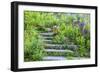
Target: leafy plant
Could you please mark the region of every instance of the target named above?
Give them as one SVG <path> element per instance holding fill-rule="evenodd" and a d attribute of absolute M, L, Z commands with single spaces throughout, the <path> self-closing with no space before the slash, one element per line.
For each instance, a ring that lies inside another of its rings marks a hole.
<path fill-rule="evenodd" d="M 51 44 L 62 44 L 66 46 L 70 45 L 74 45 L 74 44 L 78 46 L 78 50 L 76 50 L 78 53 L 80 57 L 90 57 L 90 24 L 89 20 L 90 22 L 89 15 L 87 14 L 78 14 L 70 13 L 66 13 L 60 12 L 62 13 L 54 12 L 47 12 L 31 11 L 24 11 L 24 60 L 27 61 L 35 61 L 39 60 L 38 61 L 42 60 L 43 56 L 48 55 L 63 55 L 67 57 L 68 58 L 72 58 L 76 56 L 75 53 L 48 53 L 44 52 L 45 47 L 45 43 L 44 43 L 42 38 L 44 38 L 39 34 L 42 32 L 48 32 L 48 29 L 46 28 L 51 28 L 52 30 L 51 31 L 55 34 L 51 37 L 53 37 L 53 43 Z M 73 21 L 74 19 L 78 21 L 80 21 L 80 26 L 78 23 L 77 26 L 73 26 Z M 58 27 L 53 29 L 54 26 Z M 67 49 L 69 48 L 67 47 L 63 47 Z M 82 30 L 80 30 L 81 28 L 82 25 Z"/>
<path fill-rule="evenodd" d="M 38 33 L 36 30 L 26 30 L 25 32 L 24 45 L 24 49 L 25 47 L 24 51 L 25 59 L 24 57 L 25 61 L 30 61 L 35 60 L 33 61 L 37 60 L 41 60 L 44 54 L 45 54 L 44 51 L 43 42 L 41 38 L 40 40 L 41 35 L 40 37 Z"/>

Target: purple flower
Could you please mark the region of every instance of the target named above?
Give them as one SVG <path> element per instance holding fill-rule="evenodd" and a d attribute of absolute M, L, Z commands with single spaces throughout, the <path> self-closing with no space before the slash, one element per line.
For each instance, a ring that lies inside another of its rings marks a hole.
<path fill-rule="evenodd" d="M 84 27 L 85 23 L 84 22 L 80 22 L 79 25 L 80 27 Z"/>

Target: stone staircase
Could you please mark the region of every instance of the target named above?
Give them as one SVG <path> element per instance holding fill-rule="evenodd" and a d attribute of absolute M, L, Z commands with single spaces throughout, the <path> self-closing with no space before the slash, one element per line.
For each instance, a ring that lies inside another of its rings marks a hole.
<path fill-rule="evenodd" d="M 62 53 L 63 54 L 65 53 L 66 54 L 66 53 L 73 53 L 74 52 L 72 47 L 76 48 L 75 47 L 77 48 L 76 45 L 68 45 L 68 48 L 70 48 L 70 49 L 64 49 L 65 46 L 64 44 L 58 44 L 58 43 L 54 44 L 52 40 L 54 36 L 54 33 L 52 32 L 51 28 L 47 28 L 48 30 L 46 32 L 41 32 L 40 35 L 43 36 L 43 40 L 45 44 L 45 50 L 44 50 L 48 54 L 48 53 L 51 54 L 51 53 Z M 43 61 L 66 60 L 68 58 L 62 55 L 59 55 L 59 54 L 58 55 L 47 55 L 43 57 Z M 71 50 L 72 49 L 72 50 Z"/>

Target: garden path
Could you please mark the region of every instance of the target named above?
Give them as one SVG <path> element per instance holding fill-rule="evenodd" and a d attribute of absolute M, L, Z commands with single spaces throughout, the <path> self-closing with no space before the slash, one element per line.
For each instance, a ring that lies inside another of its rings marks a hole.
<path fill-rule="evenodd" d="M 68 58 L 63 55 L 67 53 L 71 53 L 75 52 L 70 49 L 64 49 L 64 44 L 53 43 L 54 33 L 53 33 L 51 28 L 46 28 L 49 29 L 45 32 L 40 33 L 41 37 L 42 35 L 45 43 L 45 50 L 44 51 L 49 55 L 43 57 L 44 62 L 45 61 L 49 61 L 60 60 L 65 60 Z M 68 45 L 69 48 L 74 47 L 76 47 L 76 45 Z M 50 54 L 48 54 L 48 53 L 49 53 Z M 52 56 L 52 54 L 53 54 L 53 55 Z M 55 54 L 57 55 L 54 55 Z"/>

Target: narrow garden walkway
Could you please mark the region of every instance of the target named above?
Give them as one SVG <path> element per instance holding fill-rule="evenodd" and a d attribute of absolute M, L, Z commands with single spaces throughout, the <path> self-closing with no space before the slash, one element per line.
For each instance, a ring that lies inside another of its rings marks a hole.
<path fill-rule="evenodd" d="M 43 58 L 44 61 L 65 60 L 67 59 L 67 57 L 65 57 L 64 55 L 61 55 L 65 53 L 66 54 L 66 53 L 73 53 L 74 51 L 71 50 L 69 49 L 65 49 L 63 48 L 64 44 L 58 44 L 58 43 L 56 43 L 54 44 L 53 41 L 52 41 L 54 37 L 54 33 L 53 33 L 51 28 L 47 28 L 49 30 L 45 32 L 40 33 L 41 36 L 43 36 L 44 42 L 45 42 L 45 50 L 44 51 L 49 55 L 45 56 Z M 71 47 L 73 47 L 73 46 L 76 47 L 76 45 L 69 45 L 69 48 Z M 56 55 L 52 55 L 52 54 L 50 54 L 50 53 L 56 53 Z M 58 55 L 57 53 L 59 53 Z M 63 53 L 61 54 L 61 53 Z M 49 54 L 48 53 L 49 53 Z M 50 54 L 50 55 L 49 54 Z"/>

